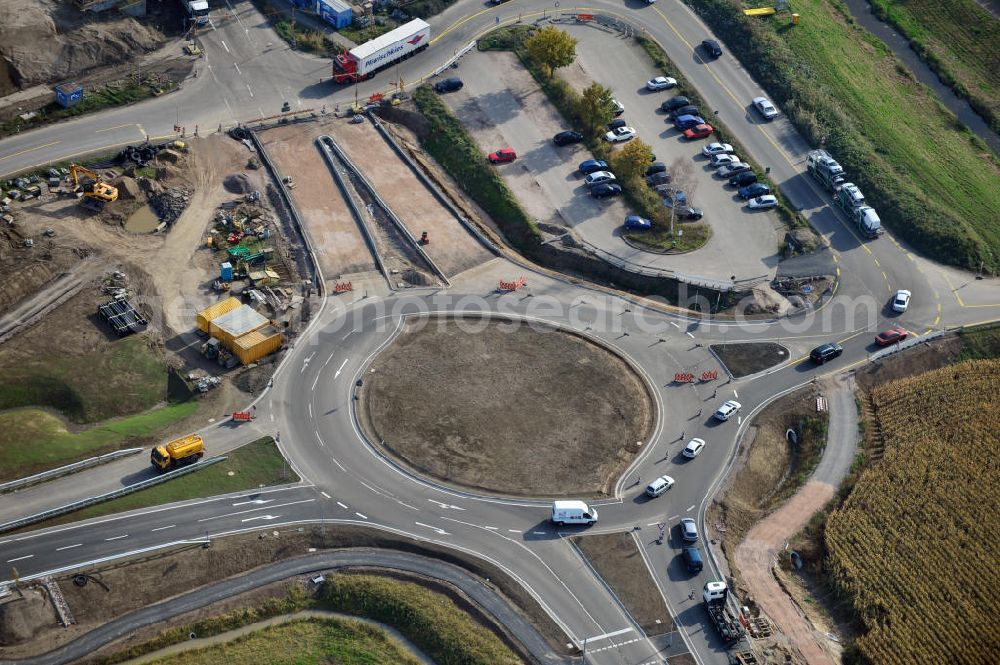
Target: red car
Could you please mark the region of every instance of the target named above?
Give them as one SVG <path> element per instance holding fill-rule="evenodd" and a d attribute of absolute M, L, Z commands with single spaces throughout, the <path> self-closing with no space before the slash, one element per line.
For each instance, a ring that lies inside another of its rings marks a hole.
<path fill-rule="evenodd" d="M 512 162 L 516 160 L 517 156 L 516 152 L 510 148 L 502 148 L 488 155 L 489 161 L 494 164 Z"/>
<path fill-rule="evenodd" d="M 709 124 L 700 124 L 684 131 L 684 136 L 688 139 L 700 139 L 708 137 L 715 129 Z"/>
<path fill-rule="evenodd" d="M 886 346 L 900 342 L 908 336 L 908 331 L 902 328 L 895 328 L 884 331 L 875 337 L 875 343 L 879 346 Z"/>

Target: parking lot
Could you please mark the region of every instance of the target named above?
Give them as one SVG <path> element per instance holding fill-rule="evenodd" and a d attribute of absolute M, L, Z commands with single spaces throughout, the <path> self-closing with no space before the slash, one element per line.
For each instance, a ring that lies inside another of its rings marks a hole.
<path fill-rule="evenodd" d="M 514 162 L 497 166 L 530 215 L 540 221 L 572 228 L 579 238 L 632 263 L 720 280 L 750 278 L 774 273 L 784 227 L 774 211 L 749 211 L 733 188 L 726 186 L 699 151 L 712 139 L 687 141 L 657 108 L 676 91 L 647 92 L 644 83 L 658 73 L 638 44 L 631 45 L 612 34 L 583 26 L 562 26 L 579 39 L 576 63 L 558 72 L 579 89 L 595 80 L 612 89 L 627 111 L 621 117 L 638 130 L 638 136 L 652 146 L 658 160 L 666 164 L 694 206 L 702 208 L 714 234 L 705 247 L 684 255 L 662 255 L 633 248 L 621 239 L 623 217 L 629 212 L 620 199 L 594 200 L 589 195 L 576 166 L 592 156 L 580 145 L 557 147 L 550 142 L 553 135 L 568 127 L 512 53 L 470 52 L 455 73 L 466 83 L 462 90 L 443 96 L 486 154 L 504 146 L 516 149 L 519 158 Z M 706 122 L 712 123 L 711 111 L 704 109 Z"/>

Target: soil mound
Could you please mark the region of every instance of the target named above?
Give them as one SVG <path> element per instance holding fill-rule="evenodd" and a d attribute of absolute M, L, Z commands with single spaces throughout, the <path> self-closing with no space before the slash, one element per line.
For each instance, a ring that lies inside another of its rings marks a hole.
<path fill-rule="evenodd" d="M 239 173 L 227 176 L 224 181 L 224 186 L 227 191 L 234 194 L 245 194 L 251 192 L 254 188 L 246 174 Z"/>
<path fill-rule="evenodd" d="M 54 622 L 54 614 L 44 594 L 39 588 L 26 589 L 23 600 L 12 601 L 0 604 L 0 645 L 14 645 L 31 639 L 40 629 L 48 627 Z"/>
<path fill-rule="evenodd" d="M 124 176 L 119 179 L 117 186 L 119 193 L 119 197 L 123 199 L 136 199 L 141 197 L 141 190 L 136 180 L 128 176 Z"/>

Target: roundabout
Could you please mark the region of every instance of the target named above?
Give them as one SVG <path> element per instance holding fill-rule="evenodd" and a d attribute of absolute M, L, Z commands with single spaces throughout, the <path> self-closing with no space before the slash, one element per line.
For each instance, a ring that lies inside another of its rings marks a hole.
<path fill-rule="evenodd" d="M 650 388 L 630 364 L 608 346 L 575 332 L 532 320 L 461 317 L 410 318 L 395 339 L 371 363 L 357 401 L 358 419 L 369 440 L 413 472 L 473 491 L 518 496 L 607 495 L 654 428 L 656 409 Z"/>

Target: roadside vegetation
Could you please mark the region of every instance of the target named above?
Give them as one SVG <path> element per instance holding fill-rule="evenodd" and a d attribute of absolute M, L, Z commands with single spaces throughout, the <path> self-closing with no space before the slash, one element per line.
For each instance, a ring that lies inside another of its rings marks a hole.
<path fill-rule="evenodd" d="M 1000 132 L 1000 33 L 1000 21 L 973 0 L 950 0 L 946 3 L 935 0 L 907 0 L 903 2 L 887 0 L 870 0 L 875 15 L 897 28 L 909 41 L 911 46 L 941 79 L 959 95 L 968 99 L 974 110 L 985 118 L 994 131 Z"/>
<path fill-rule="evenodd" d="M 296 22 L 295 17 L 295 11 L 290 4 L 278 2 L 274 0 L 252 0 L 256 8 L 268 19 L 277 34 L 294 49 L 318 55 L 332 57 L 345 51 L 343 47 L 329 39 L 323 32 L 310 28 Z"/>
<path fill-rule="evenodd" d="M 786 17 L 752 18 L 744 16 L 737 0 L 703 0 L 689 3 L 781 107 L 810 144 L 826 148 L 845 166 L 849 179 L 859 185 L 886 225 L 918 250 L 939 261 L 970 268 L 1000 269 L 1000 227 L 996 223 L 996 211 L 1000 209 L 1000 189 L 995 186 L 1000 172 L 996 157 L 924 88 L 919 84 L 883 43 L 864 31 L 835 6 L 820 0 L 800 0 L 795 9 L 803 17 L 799 25 L 791 26 Z"/>
<path fill-rule="evenodd" d="M 1000 448 L 991 417 L 1000 405 L 1000 359 L 967 362 L 876 387 L 870 392 L 876 419 L 886 449 L 883 459 L 862 472 L 848 499 L 831 514 L 826 525 L 827 568 L 837 590 L 851 602 L 865 633 L 856 640 L 857 662 L 888 663 L 941 662 L 978 664 L 990 660 L 996 649 L 995 618 L 1000 608 L 994 592 L 1000 580 L 994 540 L 1000 526 L 995 507 L 1000 504 L 1000 475 L 996 463 Z"/>

